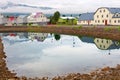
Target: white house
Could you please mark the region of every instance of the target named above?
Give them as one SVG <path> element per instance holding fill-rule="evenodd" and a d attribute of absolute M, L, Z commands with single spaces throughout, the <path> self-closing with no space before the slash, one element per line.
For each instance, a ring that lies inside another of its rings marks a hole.
<path fill-rule="evenodd" d="M 21 15 L 19 16 L 18 16 L 16 21 L 17 25 L 26 25 L 27 23 L 27 15 Z"/>
<path fill-rule="evenodd" d="M 81 14 L 81 15 L 78 20 L 77 24 L 80 25 L 93 25 L 94 21 L 94 17 L 93 19 L 94 15 L 94 13 L 85 13 Z"/>
<path fill-rule="evenodd" d="M 30 14 L 27 18 L 27 22 L 30 24 L 35 25 L 43 25 L 47 24 L 48 20 L 49 21 L 45 15 L 41 12 L 37 12 L 39 13 L 34 13 Z"/>
<path fill-rule="evenodd" d="M 92 19 L 91 25 L 120 25 L 120 8 L 114 8 L 102 7 L 100 8 L 99 8 L 95 11 L 97 12 L 93 12 L 95 13 L 91 15 L 88 13 L 83 14 L 80 16 L 77 24 L 80 25 L 87 25 L 91 24 L 87 22 L 86 18 L 90 18 L 91 21 Z"/>
<path fill-rule="evenodd" d="M 3 14 L 0 14 L 0 25 L 2 25 L 6 23 L 7 19 Z"/>

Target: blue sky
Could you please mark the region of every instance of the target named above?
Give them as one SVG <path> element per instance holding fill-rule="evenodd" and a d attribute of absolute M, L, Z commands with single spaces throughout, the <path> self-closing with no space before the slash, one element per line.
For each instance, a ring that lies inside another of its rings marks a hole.
<path fill-rule="evenodd" d="M 22 4 L 25 4 L 35 6 L 50 7 L 54 8 L 54 12 L 56 10 L 58 10 L 64 13 L 65 12 L 77 13 L 86 12 L 91 12 L 96 10 L 97 8 L 102 7 L 120 7 L 120 0 L 3 0 L 5 1 L 1 0 L 0 0 L 0 4 L 4 5 L 5 3 L 9 1 L 10 2 Z M 24 11 L 28 12 L 27 11 L 29 12 L 32 11 L 36 11 L 38 10 L 29 9 L 23 10 L 23 8 L 20 10 L 24 12 Z M 11 8 L 13 9 L 3 10 L 6 11 L 11 11 L 9 10 L 14 11 L 18 11 L 18 8 Z"/>

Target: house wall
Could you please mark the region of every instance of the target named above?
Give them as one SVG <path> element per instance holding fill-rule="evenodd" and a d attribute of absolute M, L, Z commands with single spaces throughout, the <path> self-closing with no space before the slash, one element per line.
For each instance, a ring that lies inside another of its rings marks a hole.
<path fill-rule="evenodd" d="M 113 18 L 112 21 L 112 25 L 120 25 L 120 18 Z"/>
<path fill-rule="evenodd" d="M 111 21 L 113 14 L 111 14 L 107 8 L 100 8 L 95 12 L 94 17 L 94 24 L 97 25 L 108 25 L 112 24 Z"/>
<path fill-rule="evenodd" d="M 26 24 L 27 22 L 27 17 L 18 17 L 17 20 L 17 24 Z"/>
<path fill-rule="evenodd" d="M 120 25 L 120 17 L 118 18 L 113 18 L 114 13 L 113 15 L 107 8 L 98 8 L 95 13 L 94 15 L 94 19 L 95 20 L 91 21 L 90 25 Z M 77 21 L 77 24 L 80 25 L 88 25 L 88 21 L 84 20 L 86 21 Z M 120 15 L 120 14 L 119 13 L 119 15 Z"/>
<path fill-rule="evenodd" d="M 88 20 L 90 21 L 84 20 L 86 21 L 77 21 L 77 25 L 93 25 L 94 24 L 94 20 Z"/>
<path fill-rule="evenodd" d="M 28 16 L 27 20 L 28 22 L 29 23 L 43 22 L 47 22 L 48 21 L 47 17 L 43 14 L 38 15 L 40 16 L 35 17 L 35 15 L 32 15 Z"/>
<path fill-rule="evenodd" d="M 102 39 L 98 38 L 95 38 L 94 41 L 96 45 L 99 49 L 104 49 L 104 50 L 109 48 L 113 43 L 112 40 Z"/>
<path fill-rule="evenodd" d="M 28 34 L 28 38 L 32 40 L 37 39 L 39 41 L 43 41 L 47 38 L 48 34 L 49 33 L 33 33 L 29 32 Z"/>
<path fill-rule="evenodd" d="M 1 13 L 0 15 L 0 24 L 4 24 L 8 21 L 7 20 Z"/>

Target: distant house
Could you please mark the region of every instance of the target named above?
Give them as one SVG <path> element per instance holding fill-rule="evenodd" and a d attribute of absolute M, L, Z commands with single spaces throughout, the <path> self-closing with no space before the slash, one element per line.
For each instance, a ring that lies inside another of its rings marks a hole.
<path fill-rule="evenodd" d="M 0 14 L 0 25 L 4 25 L 7 21 L 6 17 L 2 14 Z"/>
<path fill-rule="evenodd" d="M 70 17 L 66 16 L 68 17 L 60 17 L 57 23 L 60 24 L 77 24 L 77 19 L 74 17 Z"/>
<path fill-rule="evenodd" d="M 49 20 L 47 18 L 42 12 L 37 12 L 39 13 L 34 13 L 30 14 L 27 18 L 27 21 L 29 25 L 46 25 Z"/>
<path fill-rule="evenodd" d="M 92 13 L 88 14 L 90 13 L 86 13 L 80 16 L 78 21 L 77 24 L 80 25 L 91 25 L 89 24 L 94 25 L 120 25 L 120 8 L 114 8 L 103 7 L 99 8 L 96 10 L 97 11 L 91 14 Z M 92 20 L 92 22 L 90 21 L 89 23 L 89 20 Z M 87 17 L 87 21 L 86 19 Z"/>
<path fill-rule="evenodd" d="M 21 15 L 17 17 L 16 21 L 17 25 L 27 25 L 27 15 Z"/>
<path fill-rule="evenodd" d="M 13 16 L 6 16 L 7 21 L 6 25 L 9 26 L 11 26 L 16 25 L 16 21 L 17 17 Z"/>
<path fill-rule="evenodd" d="M 85 13 L 81 14 L 78 20 L 77 24 L 80 25 L 93 25 L 94 19 L 94 13 Z"/>

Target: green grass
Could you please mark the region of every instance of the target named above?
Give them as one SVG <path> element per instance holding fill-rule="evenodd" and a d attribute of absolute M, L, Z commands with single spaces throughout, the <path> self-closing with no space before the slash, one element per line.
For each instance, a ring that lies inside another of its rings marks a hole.
<path fill-rule="evenodd" d="M 120 26 L 118 26 L 118 30 L 120 31 Z"/>
<path fill-rule="evenodd" d="M 113 29 L 110 27 L 105 27 L 104 29 L 105 31 L 109 31 Z"/>

